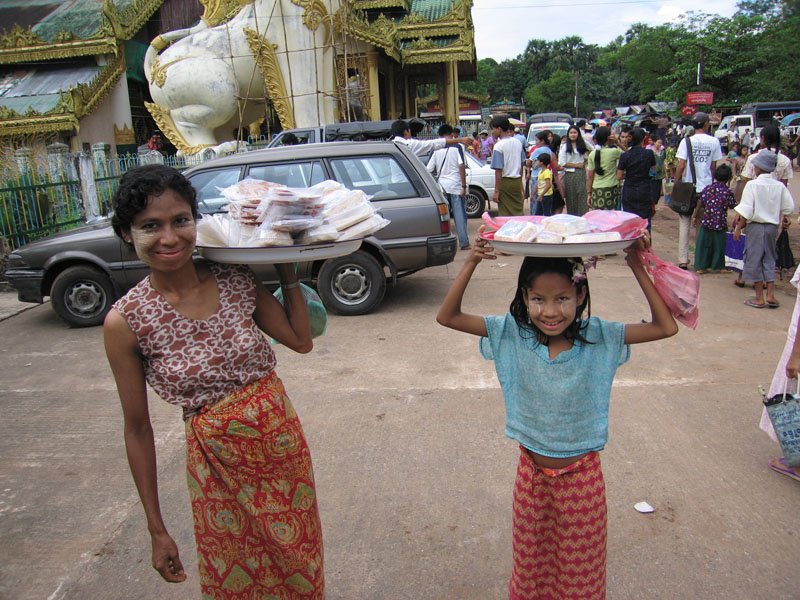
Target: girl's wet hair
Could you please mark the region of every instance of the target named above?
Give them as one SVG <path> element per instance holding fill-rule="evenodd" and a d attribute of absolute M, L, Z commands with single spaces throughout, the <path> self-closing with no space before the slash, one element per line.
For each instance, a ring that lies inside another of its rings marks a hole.
<path fill-rule="evenodd" d="M 523 261 L 518 276 L 517 290 L 509 309 L 520 329 L 521 334 L 525 337 L 529 335 L 542 345 L 548 345 L 549 337 L 532 323 L 525 300 L 524 292 L 529 289 L 537 277 L 543 274 L 550 273 L 562 275 L 572 282 L 574 270 L 576 263 L 583 265 L 581 258 L 526 257 Z M 578 295 L 585 289 L 585 296 L 583 300 L 577 307 L 575 317 L 573 321 L 564 332 L 565 338 L 571 342 L 578 341 L 585 343 L 591 343 L 583 336 L 582 332 L 588 325 L 587 321 L 591 314 L 591 305 L 588 281 L 585 277 L 581 280 L 573 283 Z M 585 320 L 582 314 L 586 311 Z"/>
<path fill-rule="evenodd" d="M 112 201 L 113 214 L 111 218 L 111 223 L 116 235 L 123 239 L 123 233 L 129 232 L 136 216 L 146 208 L 150 198 L 160 195 L 170 189 L 183 198 L 191 208 L 192 214 L 196 221 L 199 215 L 196 192 L 187 178 L 175 169 L 162 165 L 155 164 L 135 167 L 129 170 L 122 175 L 118 189 Z"/>

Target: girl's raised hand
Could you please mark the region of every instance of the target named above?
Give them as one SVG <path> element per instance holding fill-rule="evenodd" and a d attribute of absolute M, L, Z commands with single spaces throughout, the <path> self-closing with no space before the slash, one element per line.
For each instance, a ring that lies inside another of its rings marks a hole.
<path fill-rule="evenodd" d="M 628 247 L 624 249 L 626 256 L 626 261 L 630 267 L 642 265 L 639 253 L 641 251 L 646 251 L 651 247 L 650 236 L 648 232 L 644 232 L 641 237 Z"/>
<path fill-rule="evenodd" d="M 493 247 L 488 240 L 484 239 L 481 235 L 486 229 L 485 224 L 478 227 L 478 234 L 469 256 L 469 259 L 477 263 L 484 259 L 488 259 L 493 260 L 497 258 Z"/>

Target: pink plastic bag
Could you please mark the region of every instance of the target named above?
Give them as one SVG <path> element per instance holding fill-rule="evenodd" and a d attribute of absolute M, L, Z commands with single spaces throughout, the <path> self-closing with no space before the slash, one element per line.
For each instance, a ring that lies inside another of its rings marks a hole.
<path fill-rule="evenodd" d="M 699 321 L 700 293 L 699 278 L 694 273 L 680 268 L 674 264 L 663 260 L 651 250 L 639 251 L 639 255 L 643 264 L 652 277 L 658 294 L 664 301 L 674 318 L 691 328 L 696 329 Z"/>
<path fill-rule="evenodd" d="M 493 233 L 502 227 L 502 225 L 511 220 L 525 221 L 540 224 L 544 217 L 542 216 L 527 215 L 519 216 L 504 216 L 492 217 L 488 212 L 484 212 L 481 218 L 486 226 L 486 230 L 484 233 L 484 237 L 491 240 L 493 237 Z"/>
<path fill-rule="evenodd" d="M 642 218 L 637 215 L 623 211 L 609 210 L 593 210 L 582 215 L 589 223 L 593 231 L 602 232 L 610 232 L 614 231 L 619 232 L 623 240 L 634 239 L 642 235 L 647 227 L 647 220 Z"/>

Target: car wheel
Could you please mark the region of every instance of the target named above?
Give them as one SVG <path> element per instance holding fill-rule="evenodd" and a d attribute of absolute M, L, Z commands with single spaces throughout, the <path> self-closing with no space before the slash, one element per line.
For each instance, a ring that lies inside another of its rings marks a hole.
<path fill-rule="evenodd" d="M 386 278 L 381 264 L 370 254 L 359 250 L 349 255 L 326 260 L 321 266 L 318 277 L 318 291 L 327 309 L 335 313 L 348 316 L 366 314 L 373 310 L 382 301 L 386 288 Z"/>
<path fill-rule="evenodd" d="M 466 213 L 468 218 L 478 218 L 483 214 L 486 201 L 486 197 L 482 191 L 474 187 L 470 187 L 465 197 L 465 203 Z"/>
<path fill-rule="evenodd" d="M 54 311 L 71 327 L 88 327 L 102 324 L 103 320 L 110 309 L 115 297 L 114 289 L 111 281 L 105 273 L 95 268 L 86 266 L 74 266 L 66 269 L 55 278 L 51 290 L 51 300 Z"/>

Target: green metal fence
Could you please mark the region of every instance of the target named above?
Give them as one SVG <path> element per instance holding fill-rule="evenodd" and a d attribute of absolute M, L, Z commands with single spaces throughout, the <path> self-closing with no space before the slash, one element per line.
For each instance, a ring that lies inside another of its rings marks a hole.
<path fill-rule="evenodd" d="M 30 173 L 0 182 L 0 237 L 5 238 L 9 247 L 13 249 L 60 231 L 68 230 L 84 223 L 87 215 L 81 182 L 77 179 L 57 180 L 45 173 Z M 132 167 L 157 162 L 182 170 L 188 166 L 184 159 L 174 156 L 127 154 L 100 161 L 92 161 L 92 175 L 96 197 L 96 208 L 102 216 L 109 214 L 112 200 L 122 174 Z"/>
<path fill-rule="evenodd" d="M 84 213 L 80 198 L 80 181 L 54 181 L 47 175 L 34 176 L 27 174 L 14 179 L 6 180 L 0 190 L 0 233 L 8 242 L 12 249 L 65 229 L 71 228 L 83 222 Z"/>

